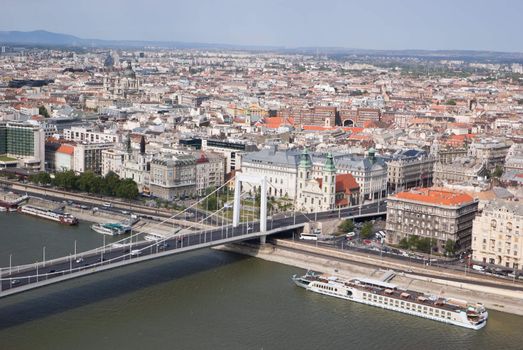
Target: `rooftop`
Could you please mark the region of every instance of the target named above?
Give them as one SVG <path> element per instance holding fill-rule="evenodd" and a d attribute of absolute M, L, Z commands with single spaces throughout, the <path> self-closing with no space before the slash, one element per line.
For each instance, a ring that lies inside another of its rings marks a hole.
<path fill-rule="evenodd" d="M 392 199 L 400 199 L 413 201 L 428 204 L 452 206 L 467 204 L 473 202 L 474 198 L 468 194 L 439 188 L 417 188 L 412 190 L 398 193 L 390 197 Z"/>

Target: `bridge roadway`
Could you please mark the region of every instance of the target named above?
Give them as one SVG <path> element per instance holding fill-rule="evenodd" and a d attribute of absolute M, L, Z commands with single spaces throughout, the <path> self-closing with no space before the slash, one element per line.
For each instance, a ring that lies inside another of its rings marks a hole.
<path fill-rule="evenodd" d="M 259 232 L 259 222 L 241 223 L 236 229 L 229 225 L 214 229 L 176 235 L 171 238 L 157 242 L 143 241 L 116 247 L 108 246 L 85 253 L 81 253 L 47 261 L 45 265 L 41 262 L 33 264 L 0 269 L 0 298 L 50 284 L 102 271 L 178 253 L 256 238 L 302 227 L 309 222 L 335 218 L 353 218 L 383 215 L 385 207 L 382 203 L 378 211 L 378 203 L 372 203 L 363 206 L 325 212 L 304 214 L 298 212 L 291 216 L 281 214 L 267 220 L 267 232 L 263 233 Z"/>

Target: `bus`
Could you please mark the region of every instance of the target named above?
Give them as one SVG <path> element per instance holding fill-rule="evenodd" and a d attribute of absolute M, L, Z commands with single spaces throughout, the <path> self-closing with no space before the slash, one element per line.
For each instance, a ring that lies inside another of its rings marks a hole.
<path fill-rule="evenodd" d="M 318 235 L 313 233 L 301 233 L 299 239 L 304 240 L 313 240 L 317 241 L 318 239 Z"/>

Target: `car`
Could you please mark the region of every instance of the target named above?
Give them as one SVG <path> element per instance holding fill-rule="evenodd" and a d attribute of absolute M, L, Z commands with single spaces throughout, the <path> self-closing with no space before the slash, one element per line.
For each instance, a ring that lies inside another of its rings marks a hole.
<path fill-rule="evenodd" d="M 56 272 L 56 270 L 54 269 L 52 269 L 48 271 L 48 274 L 51 274 Z"/>
<path fill-rule="evenodd" d="M 16 279 L 12 279 L 14 280 L 11 280 L 11 285 L 14 286 L 15 286 L 21 283 L 20 280 Z"/>
<path fill-rule="evenodd" d="M 110 208 L 111 206 L 112 208 L 112 204 L 108 202 L 104 202 L 103 204 L 102 202 L 102 206 Z"/>
<path fill-rule="evenodd" d="M 249 231 L 253 230 L 253 227 L 250 225 L 247 226 L 247 231 Z"/>
<path fill-rule="evenodd" d="M 165 242 L 161 243 L 158 245 L 159 250 L 160 249 L 165 249 L 169 247 L 169 244 Z"/>
<path fill-rule="evenodd" d="M 349 232 L 344 236 L 348 239 L 352 239 L 352 237 L 354 237 L 356 235 L 355 232 Z"/>
<path fill-rule="evenodd" d="M 369 245 L 373 242 L 372 241 L 368 239 L 364 239 L 363 242 L 365 245 Z"/>
<path fill-rule="evenodd" d="M 81 263 L 85 260 L 81 257 L 78 258 L 74 261 L 77 263 Z"/>
<path fill-rule="evenodd" d="M 473 264 L 472 267 L 472 269 L 483 272 L 484 270 L 485 272 L 485 267 L 484 267 L 480 265 Z"/>
<path fill-rule="evenodd" d="M 121 213 L 125 215 L 129 214 L 129 212 L 125 210 L 122 210 Z"/>
<path fill-rule="evenodd" d="M 138 256 L 142 254 L 142 251 L 138 249 L 134 249 L 136 250 L 132 250 L 130 253 L 131 256 Z"/>

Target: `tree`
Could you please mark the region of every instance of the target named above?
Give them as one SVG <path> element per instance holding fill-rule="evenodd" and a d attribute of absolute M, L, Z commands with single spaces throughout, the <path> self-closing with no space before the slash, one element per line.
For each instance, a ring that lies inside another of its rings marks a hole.
<path fill-rule="evenodd" d="M 216 195 L 212 195 L 206 199 L 205 202 L 205 208 L 211 211 L 214 211 L 218 209 L 218 202 L 217 197 Z"/>
<path fill-rule="evenodd" d="M 75 174 L 72 170 L 67 170 L 69 171 L 60 172 L 55 174 L 55 177 L 54 184 L 59 187 L 63 188 L 67 190 L 72 190 L 76 188 L 76 185 L 77 177 Z"/>
<path fill-rule="evenodd" d="M 362 226 L 361 233 L 360 233 L 362 238 L 366 239 L 370 238 L 373 232 L 373 226 L 372 222 L 368 221 Z"/>
<path fill-rule="evenodd" d="M 492 177 L 496 178 L 500 178 L 503 174 L 503 170 L 502 167 L 498 166 L 497 165 L 495 169 L 492 173 Z"/>
<path fill-rule="evenodd" d="M 402 238 L 399 242 L 399 247 L 403 249 L 408 249 L 410 248 L 409 241 L 407 237 Z"/>
<path fill-rule="evenodd" d="M 118 175 L 111 171 L 107 173 L 103 179 L 102 186 L 100 193 L 104 195 L 110 196 L 114 196 L 116 192 L 116 189 L 119 184 L 120 180 Z"/>
<path fill-rule="evenodd" d="M 343 233 L 353 232 L 354 230 L 354 224 L 352 220 L 348 219 L 346 219 L 338 226 L 338 230 Z"/>
<path fill-rule="evenodd" d="M 79 176 L 77 180 L 77 188 L 81 191 L 89 193 L 96 193 L 98 189 L 96 187 L 96 182 L 97 176 L 91 171 L 86 171 Z"/>
<path fill-rule="evenodd" d="M 416 250 L 426 253 L 430 253 L 433 245 L 436 243 L 434 239 L 422 237 L 423 238 L 419 238 L 419 239 L 416 246 Z"/>
<path fill-rule="evenodd" d="M 122 198 L 127 199 L 129 200 L 134 199 L 138 196 L 139 192 L 135 181 L 131 179 L 125 179 L 121 181 L 120 181 L 117 186 L 115 192 L 116 196 Z"/>
<path fill-rule="evenodd" d="M 445 243 L 445 250 L 448 255 L 453 255 L 455 254 L 456 246 L 456 242 L 450 239 L 448 239 Z"/>
<path fill-rule="evenodd" d="M 455 106 L 456 105 L 456 101 L 453 99 L 451 99 L 447 101 L 446 104 L 447 105 L 451 106 Z"/>
<path fill-rule="evenodd" d="M 50 176 L 47 172 L 39 172 L 39 173 L 29 176 L 29 181 L 34 182 L 32 183 L 43 185 L 50 184 L 52 180 Z"/>
<path fill-rule="evenodd" d="M 45 106 L 40 106 L 39 109 L 39 115 L 45 116 L 43 117 L 45 118 L 49 118 L 50 116 Z"/>

